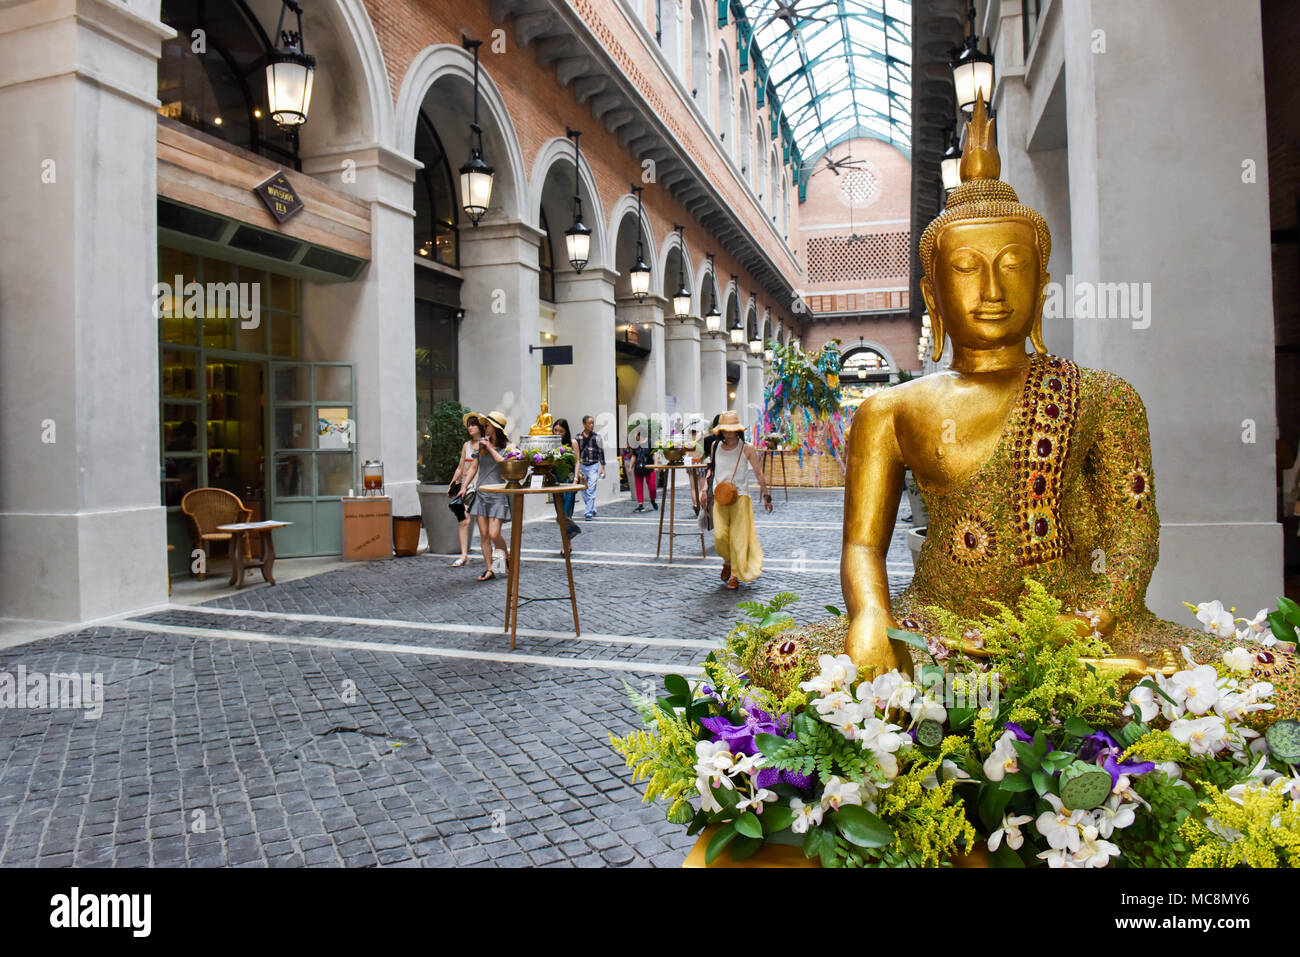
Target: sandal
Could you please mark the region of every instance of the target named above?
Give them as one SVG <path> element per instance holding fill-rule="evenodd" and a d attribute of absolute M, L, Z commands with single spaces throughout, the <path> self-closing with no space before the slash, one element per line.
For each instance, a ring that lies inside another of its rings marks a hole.
<path fill-rule="evenodd" d="M 453 562 L 450 567 L 463 567 L 468 563 L 468 559 L 465 557 L 460 557 Z"/>
<path fill-rule="evenodd" d="M 725 582 L 731 578 L 731 567 L 729 562 L 725 562 L 721 571 L 721 580 Z"/>
<path fill-rule="evenodd" d="M 496 572 L 488 570 L 478 576 L 476 580 L 480 582 L 488 581 L 497 578 Z"/>
<path fill-rule="evenodd" d="M 739 583 L 738 579 L 733 576 L 729 578 L 727 582 L 725 587 L 730 590 L 734 590 L 738 589 Z"/>

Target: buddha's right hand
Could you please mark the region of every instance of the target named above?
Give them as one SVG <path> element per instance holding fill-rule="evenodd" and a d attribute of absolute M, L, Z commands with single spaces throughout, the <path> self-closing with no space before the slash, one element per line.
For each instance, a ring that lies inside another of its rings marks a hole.
<path fill-rule="evenodd" d="M 851 619 L 845 642 L 845 651 L 859 668 L 868 669 L 874 677 L 895 669 L 910 677 L 913 673 L 913 661 L 904 644 L 890 639 L 887 632 L 888 627 L 897 627 L 889 611 L 870 607 L 864 609 Z"/>

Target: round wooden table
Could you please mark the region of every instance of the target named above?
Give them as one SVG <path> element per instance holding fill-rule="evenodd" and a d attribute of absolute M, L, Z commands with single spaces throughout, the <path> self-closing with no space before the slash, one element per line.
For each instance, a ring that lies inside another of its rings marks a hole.
<path fill-rule="evenodd" d="M 523 497 L 527 495 L 553 494 L 565 565 L 574 624 L 575 636 L 581 636 L 571 562 L 571 551 L 567 530 L 568 520 L 563 508 L 563 497 L 566 493 L 582 491 L 586 485 L 574 483 L 545 486 L 534 488 L 527 486 L 512 489 L 503 483 L 478 486 L 479 493 L 505 494 L 510 496 L 511 518 L 510 561 L 508 565 L 506 615 L 503 631 L 508 630 L 511 637 L 510 649 L 515 650 L 518 609 L 520 603 L 519 586 L 519 572 L 522 562 L 521 544 L 523 517 Z M 525 603 L 533 601 L 564 600 L 560 597 L 539 597 L 522 599 Z"/>
<path fill-rule="evenodd" d="M 654 470 L 667 473 L 667 495 L 661 496 L 665 503 L 665 508 L 660 510 L 656 554 L 659 559 L 664 529 L 664 512 L 667 511 L 669 516 L 669 552 L 668 561 L 672 564 L 675 533 L 675 480 L 677 472 L 684 470 L 705 469 L 709 466 L 705 463 L 682 463 L 674 464 L 653 464 L 648 467 Z M 706 557 L 703 530 L 698 530 L 702 557 Z"/>

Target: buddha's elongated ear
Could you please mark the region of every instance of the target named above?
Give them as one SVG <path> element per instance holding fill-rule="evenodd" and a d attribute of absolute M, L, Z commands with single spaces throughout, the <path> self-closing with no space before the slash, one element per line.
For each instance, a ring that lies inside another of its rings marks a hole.
<path fill-rule="evenodd" d="M 933 361 L 938 362 L 942 355 L 944 347 L 944 329 L 941 316 L 936 306 L 933 283 L 929 278 L 923 276 L 921 280 L 921 291 L 931 322 L 931 331 L 933 338 Z"/>
<path fill-rule="evenodd" d="M 1029 338 L 1036 352 L 1041 355 L 1046 354 L 1047 350 L 1043 338 L 1042 327 L 1046 290 L 1051 275 L 1044 273 L 1034 321 L 1031 327 Z"/>

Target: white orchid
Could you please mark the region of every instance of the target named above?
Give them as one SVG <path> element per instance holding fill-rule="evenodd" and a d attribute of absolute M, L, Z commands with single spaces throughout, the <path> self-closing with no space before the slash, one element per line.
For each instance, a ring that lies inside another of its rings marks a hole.
<path fill-rule="evenodd" d="M 1102 806 L 1092 811 L 1093 823 L 1101 837 L 1108 838 L 1116 831 L 1127 827 L 1133 824 L 1136 818 L 1135 811 L 1138 805 L 1133 803 L 1123 803 L 1119 795 L 1112 794 Z"/>
<path fill-rule="evenodd" d="M 789 806 L 795 815 L 791 828 L 792 832 L 798 834 L 806 833 L 811 826 L 817 826 L 821 824 L 823 817 L 823 809 L 821 803 L 815 803 L 807 806 L 800 798 L 791 798 Z"/>
<path fill-rule="evenodd" d="M 765 766 L 766 758 L 763 754 L 757 753 L 753 755 L 744 755 L 739 757 L 728 771 L 731 776 L 751 775 L 761 768 Z"/>
<path fill-rule="evenodd" d="M 1009 774 L 1019 772 L 1018 756 L 1012 743 L 1017 740 L 1014 732 L 1006 731 L 998 740 L 993 751 L 983 764 L 984 775 L 989 781 L 1000 782 Z"/>
<path fill-rule="evenodd" d="M 887 780 L 892 780 L 900 773 L 896 753 L 909 747 L 911 743 L 910 736 L 902 732 L 900 727 L 877 718 L 869 718 L 864 720 L 859 741 L 863 749 L 873 753 L 882 772 Z"/>
<path fill-rule="evenodd" d="M 1225 666 L 1235 672 L 1242 674 L 1249 674 L 1254 663 L 1254 655 L 1244 647 L 1238 646 L 1224 653 L 1222 659 Z"/>
<path fill-rule="evenodd" d="M 822 695 L 828 695 L 836 691 L 849 691 L 851 682 L 857 679 L 857 667 L 848 655 L 842 654 L 837 656 L 825 655 L 819 656 L 818 662 L 821 670 L 818 676 L 799 685 L 800 690 L 812 692 Z"/>
<path fill-rule="evenodd" d="M 990 835 L 987 846 L 990 852 L 996 852 L 1005 837 L 1007 846 L 1013 850 L 1017 850 L 1023 845 L 1024 837 L 1020 830 L 1020 826 L 1031 821 L 1032 817 L 1028 815 L 1012 816 L 1004 814 L 1000 827 Z"/>
<path fill-rule="evenodd" d="M 1081 868 L 1085 866 L 1082 862 L 1078 862 L 1071 853 L 1063 849 L 1051 849 L 1037 854 L 1038 859 L 1045 860 L 1050 868 Z"/>
<path fill-rule="evenodd" d="M 1073 853 L 1079 849 L 1081 841 L 1081 829 L 1086 827 L 1095 835 L 1096 829 L 1092 826 L 1089 812 L 1082 810 L 1073 810 L 1065 808 L 1057 796 L 1048 792 L 1042 798 L 1052 806 L 1052 810 L 1042 812 L 1035 821 L 1035 827 L 1052 848 L 1058 850 L 1068 850 Z"/>
<path fill-rule="evenodd" d="M 1193 755 L 1201 755 L 1214 754 L 1228 746 L 1228 730 L 1224 719 L 1216 714 L 1194 719 L 1182 718 L 1170 723 L 1169 732 L 1176 740 L 1188 744 Z"/>
<path fill-rule="evenodd" d="M 1199 603 L 1196 607 L 1196 618 L 1203 624 L 1205 633 L 1217 635 L 1221 637 L 1236 637 L 1235 620 L 1230 610 L 1224 608 L 1220 601 L 1216 600 L 1208 603 Z"/>
<path fill-rule="evenodd" d="M 1105 840 L 1101 840 L 1094 837 L 1083 841 L 1074 855 L 1074 860 L 1086 868 L 1098 868 L 1107 866 L 1110 858 L 1120 855 L 1120 850 L 1117 845 Z"/>
<path fill-rule="evenodd" d="M 894 695 L 900 687 L 908 683 L 907 678 L 895 669 L 877 677 L 872 681 L 863 681 L 857 686 L 856 693 L 858 700 L 867 708 L 876 713 L 882 713 L 887 710 Z"/>
<path fill-rule="evenodd" d="M 778 794 L 768 789 L 758 789 L 752 797 L 742 798 L 737 804 L 736 812 L 741 813 L 751 809 L 756 814 L 762 815 L 765 803 L 770 803 L 778 800 Z"/>
<path fill-rule="evenodd" d="M 1123 714 L 1127 716 L 1135 716 L 1143 723 L 1149 723 L 1160 713 L 1161 709 L 1156 690 L 1149 685 L 1144 683 L 1131 689 L 1128 696 L 1128 702 L 1123 710 Z"/>
<path fill-rule="evenodd" d="M 836 776 L 832 776 L 826 781 L 821 799 L 821 805 L 823 809 L 838 810 L 843 804 L 859 805 L 863 803 L 861 792 L 857 783 L 843 780 Z"/>
<path fill-rule="evenodd" d="M 1269 615 L 1269 609 L 1265 608 L 1259 611 L 1254 618 L 1249 620 L 1242 618 L 1237 620 L 1246 626 L 1235 634 L 1238 640 L 1254 641 L 1265 646 L 1276 644 L 1277 639 L 1273 634 L 1267 620 Z"/>
<path fill-rule="evenodd" d="M 1173 761 L 1156 762 L 1156 770 L 1165 775 L 1170 781 L 1175 786 L 1183 787 L 1189 790 L 1193 790 L 1192 785 L 1183 779 L 1183 773 L 1180 765 Z"/>
<path fill-rule="evenodd" d="M 852 708 L 855 713 L 859 713 L 860 705 L 849 694 L 843 691 L 834 691 L 814 699 L 811 703 L 814 708 L 821 717 L 834 724 L 834 714 L 847 707 Z"/>
<path fill-rule="evenodd" d="M 1215 705 L 1219 697 L 1218 672 L 1210 665 L 1199 665 L 1193 668 L 1177 672 L 1169 680 L 1169 695 L 1184 705 L 1188 711 L 1198 715 L 1203 715 Z"/>
<path fill-rule="evenodd" d="M 735 759 L 724 742 L 699 741 L 696 745 L 697 762 L 695 766 L 697 777 L 697 787 L 702 799 L 701 805 L 703 810 L 711 812 L 722 808 L 713 796 L 711 788 L 735 789 L 729 774 L 735 765 Z"/>

